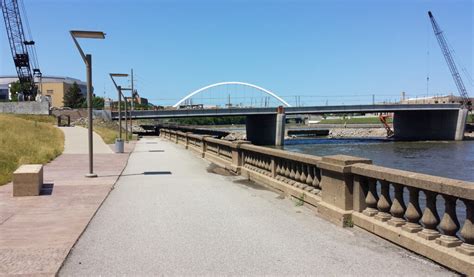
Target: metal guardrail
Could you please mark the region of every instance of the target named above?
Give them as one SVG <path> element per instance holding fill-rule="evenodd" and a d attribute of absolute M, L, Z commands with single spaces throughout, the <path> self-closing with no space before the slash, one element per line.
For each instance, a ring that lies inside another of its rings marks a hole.
<path fill-rule="evenodd" d="M 378 104 L 376 105 L 351 105 L 329 106 L 294 107 L 285 107 L 285 113 L 289 115 L 300 114 L 319 114 L 342 113 L 373 113 L 384 112 L 407 111 L 432 110 L 456 110 L 460 108 L 460 104 Z M 159 118 L 172 118 L 195 117 L 231 116 L 265 115 L 277 113 L 277 108 L 238 108 L 216 109 L 186 109 L 168 110 L 146 111 L 134 111 L 130 112 L 131 118 L 136 119 Z M 118 112 L 112 112 L 112 119 L 118 119 Z"/>

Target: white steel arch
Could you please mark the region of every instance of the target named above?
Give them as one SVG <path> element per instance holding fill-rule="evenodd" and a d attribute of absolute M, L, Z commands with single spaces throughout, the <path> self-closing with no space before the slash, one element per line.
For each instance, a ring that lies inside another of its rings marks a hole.
<path fill-rule="evenodd" d="M 272 92 L 266 89 L 256 85 L 243 82 L 232 81 L 228 82 L 222 82 L 209 85 L 194 91 L 189 94 L 177 102 L 173 107 L 178 107 L 181 103 L 195 95 L 201 92 L 210 88 L 220 86 L 227 85 L 231 85 L 235 84 L 240 85 L 251 87 L 263 92 L 271 96 L 276 99 L 287 107 L 291 107 L 291 105 L 284 100 L 283 99 Z"/>

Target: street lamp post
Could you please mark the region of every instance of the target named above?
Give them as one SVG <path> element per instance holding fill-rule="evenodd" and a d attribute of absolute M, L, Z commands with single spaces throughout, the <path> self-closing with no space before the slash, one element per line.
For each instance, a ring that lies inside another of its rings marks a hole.
<path fill-rule="evenodd" d="M 87 31 L 71 30 L 70 33 L 73 40 L 86 66 L 87 76 L 87 95 L 88 117 L 88 135 L 89 157 L 89 173 L 84 176 L 89 177 L 97 177 L 93 170 L 93 131 L 92 98 L 93 98 L 92 91 L 92 56 L 89 54 L 84 54 L 84 53 L 77 40 L 77 38 L 96 39 L 105 39 L 105 33 L 98 31 Z"/>
<path fill-rule="evenodd" d="M 131 114 L 128 112 L 130 112 L 130 108 L 129 108 L 127 99 L 123 93 L 122 94 L 122 95 L 124 99 L 125 117 L 124 116 L 125 122 L 125 130 L 126 140 L 127 144 L 129 141 L 128 124 L 128 119 L 129 121 Z M 122 88 L 121 91 L 127 91 L 132 90 L 131 88 Z M 131 131 L 130 131 L 131 133 L 133 132 Z"/>
<path fill-rule="evenodd" d="M 124 90 L 128 90 L 127 88 L 123 88 L 116 83 L 114 77 L 128 77 L 128 74 L 116 73 L 111 73 L 109 74 L 115 87 L 116 87 L 118 94 L 118 104 L 119 128 L 119 138 L 121 142 L 122 140 L 122 126 L 121 122 L 122 114 L 121 107 L 122 97 L 124 98 L 125 102 L 125 110 L 126 108 L 125 115 L 125 120 L 127 120 L 126 114 L 127 112 L 126 98 L 124 96 L 122 92 Z M 128 136 L 128 132 L 126 129 L 126 136 Z"/>
<path fill-rule="evenodd" d="M 134 86 L 134 80 L 133 69 L 131 69 L 131 101 L 130 118 L 130 129 L 132 136 L 132 140 L 133 138 L 133 123 L 132 114 L 134 110 L 135 95 Z"/>
<path fill-rule="evenodd" d="M 119 122 L 119 137 L 120 141 L 122 139 L 122 135 L 121 120 L 122 115 L 121 106 L 121 94 L 122 96 L 121 88 L 122 90 L 121 86 L 118 86 L 118 106 Z"/>

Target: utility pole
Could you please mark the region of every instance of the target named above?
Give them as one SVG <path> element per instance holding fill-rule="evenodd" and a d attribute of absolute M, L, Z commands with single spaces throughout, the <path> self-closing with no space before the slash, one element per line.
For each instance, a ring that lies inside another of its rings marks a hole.
<path fill-rule="evenodd" d="M 375 105 L 375 94 L 372 94 L 372 104 Z"/>
<path fill-rule="evenodd" d="M 132 137 L 133 139 L 133 125 L 132 114 L 134 110 L 135 95 L 134 86 L 134 82 L 133 67 L 131 70 L 131 87 L 132 97 L 130 117 L 130 128 Z"/>

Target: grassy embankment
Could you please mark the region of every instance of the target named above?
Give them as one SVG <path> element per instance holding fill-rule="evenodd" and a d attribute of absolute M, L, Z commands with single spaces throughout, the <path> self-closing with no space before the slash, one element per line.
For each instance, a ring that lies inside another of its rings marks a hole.
<path fill-rule="evenodd" d="M 325 119 L 321 120 L 318 124 L 344 124 L 345 122 L 348 124 L 382 124 L 379 118 L 377 117 L 373 117 L 353 118 L 348 118 L 344 119 L 341 117 L 342 118 L 332 119 Z M 387 123 L 392 123 L 392 118 L 387 118 Z"/>
<path fill-rule="evenodd" d="M 52 160 L 62 153 L 64 146 L 64 135 L 60 129 L 54 128 L 55 118 L 51 116 L 19 115 L 14 115 L 0 114 L 0 186 L 11 181 L 13 171 L 21 164 L 30 164 L 35 163 L 44 164 Z"/>
<path fill-rule="evenodd" d="M 93 131 L 97 133 L 103 139 L 106 144 L 114 144 L 117 137 L 118 138 L 119 137 L 118 126 L 117 122 L 105 121 L 97 119 L 94 122 Z M 129 140 L 135 140 L 138 136 L 129 134 Z M 88 128 L 87 124 L 78 124 L 84 128 Z M 123 128 L 122 132 L 122 136 L 125 140 L 125 131 Z"/>

